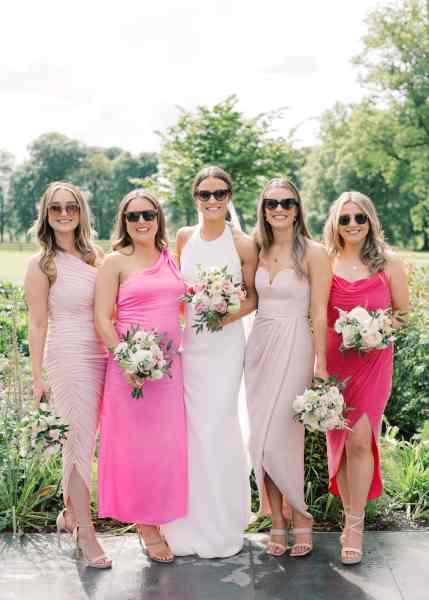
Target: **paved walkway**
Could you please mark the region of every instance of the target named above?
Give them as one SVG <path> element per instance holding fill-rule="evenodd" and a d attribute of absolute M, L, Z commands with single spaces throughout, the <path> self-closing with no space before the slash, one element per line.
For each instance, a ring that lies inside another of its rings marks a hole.
<path fill-rule="evenodd" d="M 343 567 L 338 560 L 338 533 L 320 533 L 315 536 L 315 550 L 312 556 L 297 560 L 286 556 L 279 559 L 269 557 L 262 551 L 266 536 L 262 534 L 248 536 L 244 550 L 232 559 L 204 560 L 193 557 L 178 559 L 174 565 L 158 565 L 150 562 L 141 552 L 135 535 L 115 536 L 103 535 L 103 544 L 114 561 L 114 568 L 110 571 L 96 571 L 73 559 L 71 544 L 64 535 L 63 551 L 58 550 L 55 536 L 51 534 L 29 536 L 18 540 L 6 535 L 0 536 L 0 600 L 258 600 L 429 600 L 429 532 L 375 532 L 366 534 L 366 552 L 364 562 L 356 567 Z"/>

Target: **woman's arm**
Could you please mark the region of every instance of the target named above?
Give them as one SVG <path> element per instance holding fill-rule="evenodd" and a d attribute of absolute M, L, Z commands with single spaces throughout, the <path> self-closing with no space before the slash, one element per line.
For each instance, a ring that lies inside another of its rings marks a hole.
<path fill-rule="evenodd" d="M 327 253 L 323 246 L 311 241 L 308 245 L 306 260 L 310 285 L 310 315 L 314 334 L 315 348 L 315 365 L 314 374 L 318 377 L 328 377 L 326 354 L 327 350 L 327 310 L 332 280 L 332 270 L 329 258 Z"/>
<path fill-rule="evenodd" d="M 29 328 L 28 333 L 31 358 L 31 364 L 33 384 L 33 393 L 38 405 L 43 395 L 48 395 L 48 387 L 43 379 L 43 358 L 47 332 L 48 322 L 48 305 L 49 281 L 47 277 L 41 270 L 39 264 L 40 256 L 36 255 L 31 258 L 26 271 L 24 283 L 25 293 L 29 311 Z"/>
<path fill-rule="evenodd" d="M 234 236 L 234 240 L 239 257 L 241 261 L 243 283 L 246 293 L 246 297 L 241 303 L 239 311 L 224 318 L 221 322 L 223 326 L 231 323 L 251 313 L 257 308 L 258 300 L 255 284 L 255 277 L 258 261 L 258 255 L 256 243 L 248 236 L 240 232 L 239 235 Z"/>
<path fill-rule="evenodd" d="M 397 256 L 393 254 L 388 257 L 386 272 L 389 278 L 392 301 L 393 319 L 393 326 L 396 330 L 408 320 L 410 308 L 409 297 L 408 279 L 406 269 L 402 260 Z"/>
<path fill-rule="evenodd" d="M 119 269 L 118 258 L 110 254 L 105 260 L 98 270 L 97 274 L 95 292 L 95 324 L 97 331 L 106 347 L 111 351 L 118 345 L 120 341 L 117 333 L 113 325 L 113 317 L 119 285 Z"/>

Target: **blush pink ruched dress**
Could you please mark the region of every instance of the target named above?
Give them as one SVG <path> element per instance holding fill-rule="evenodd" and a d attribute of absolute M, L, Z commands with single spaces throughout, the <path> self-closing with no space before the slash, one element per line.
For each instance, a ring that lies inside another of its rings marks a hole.
<path fill-rule="evenodd" d="M 172 378 L 166 377 L 156 381 L 146 381 L 143 389 L 144 397 L 136 399 L 131 396 L 132 389 L 128 384 L 117 362 L 110 356 L 108 361 L 101 418 L 100 446 L 98 472 L 99 500 L 99 514 L 103 517 L 111 517 L 123 522 L 157 525 L 166 523 L 185 516 L 187 509 L 187 445 L 181 357 L 176 353 L 171 371 Z M 168 250 L 164 249 L 155 265 L 131 276 L 120 286 L 117 298 L 116 328 L 119 335 L 124 334 L 133 324 L 145 329 L 156 329 L 160 332 L 166 332 L 175 350 L 179 350 L 180 340 L 179 309 L 179 296 L 185 292 L 184 282 Z"/>
<path fill-rule="evenodd" d="M 393 346 L 380 350 L 375 349 L 361 356 L 355 351 L 340 352 L 341 336 L 334 331 L 334 324 L 339 315 L 338 308 L 348 311 L 359 305 L 369 310 L 384 309 L 391 307 L 391 296 L 388 278 L 385 272 L 378 272 L 369 277 L 352 282 L 334 274 L 328 309 L 328 342 L 327 365 L 329 373 L 340 379 L 350 378 L 343 393 L 346 404 L 350 409 L 347 414 L 351 428 L 366 414 L 372 430 L 372 449 L 374 460 L 374 473 L 368 496 L 369 500 L 380 496 L 382 491 L 382 482 L 378 442 L 383 413 L 391 392 L 393 361 Z M 339 496 L 339 492 L 336 476 L 342 457 L 348 430 L 333 430 L 327 433 L 328 461 L 331 492 Z"/>
<path fill-rule="evenodd" d="M 106 364 L 106 352 L 95 331 L 93 311 L 96 268 L 84 263 L 80 258 L 64 252 L 58 252 L 54 259 L 57 273 L 56 279 L 50 288 L 48 298 L 48 329 L 45 362 L 56 414 L 70 427 L 63 448 L 63 485 L 64 501 L 68 502 L 70 477 L 74 468 L 90 492 L 93 453 L 98 422 Z"/>

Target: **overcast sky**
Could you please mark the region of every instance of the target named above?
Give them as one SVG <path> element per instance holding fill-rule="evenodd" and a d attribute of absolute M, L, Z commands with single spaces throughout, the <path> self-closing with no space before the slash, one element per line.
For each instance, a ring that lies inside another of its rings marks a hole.
<path fill-rule="evenodd" d="M 159 150 L 159 139 L 155 132 L 174 124 L 178 114 L 177 105 L 190 110 L 201 104 L 211 106 L 234 92 L 240 98 L 239 108 L 248 116 L 285 106 L 289 107 L 277 129 L 281 135 L 300 123 L 297 136 L 301 143 L 315 142 L 318 116 L 337 101 L 358 101 L 364 93 L 357 81 L 357 74 L 349 60 L 360 50 L 366 13 L 379 4 L 374 0 L 289 1 L 281 0 L 155 0 L 124 0 L 109 3 L 96 0 L 40 0 L 36 2 L 15 0 L 2 9 L 0 45 L 0 147 L 13 153 L 19 161 L 26 157 L 26 146 L 39 135 L 56 130 L 91 145 L 119 146 L 134 152 Z"/>

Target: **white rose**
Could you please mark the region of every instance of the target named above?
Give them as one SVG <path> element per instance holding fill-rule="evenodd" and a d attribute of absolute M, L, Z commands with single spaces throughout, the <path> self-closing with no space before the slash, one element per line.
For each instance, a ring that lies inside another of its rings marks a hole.
<path fill-rule="evenodd" d="M 156 369 L 152 371 L 151 375 L 151 379 L 156 380 L 157 380 L 161 379 L 164 375 L 162 371 L 158 369 Z"/>
<path fill-rule="evenodd" d="M 367 348 L 376 348 L 382 341 L 383 337 L 381 333 L 376 329 L 370 329 L 362 333 L 362 339 L 364 343 Z"/>
<path fill-rule="evenodd" d="M 347 325 L 342 329 L 342 333 L 343 343 L 346 348 L 348 348 L 353 347 L 356 342 L 357 335 L 358 333 L 355 327 L 351 325 Z"/>
<path fill-rule="evenodd" d="M 348 317 L 356 319 L 359 323 L 361 325 L 366 328 L 368 327 L 372 319 L 371 315 L 370 315 L 366 309 L 360 306 L 357 306 L 348 313 Z"/>
<path fill-rule="evenodd" d="M 301 413 L 304 409 L 305 403 L 305 399 L 303 395 L 299 396 L 297 396 L 293 403 L 293 410 L 298 413 Z"/>

